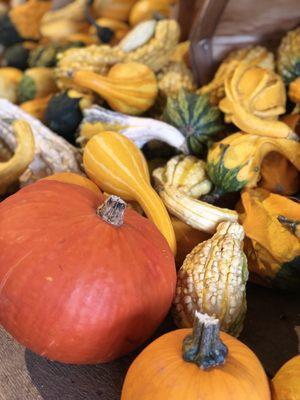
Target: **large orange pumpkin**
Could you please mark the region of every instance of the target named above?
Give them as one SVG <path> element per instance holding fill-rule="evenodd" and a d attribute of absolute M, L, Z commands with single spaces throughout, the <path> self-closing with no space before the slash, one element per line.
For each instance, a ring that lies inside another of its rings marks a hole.
<path fill-rule="evenodd" d="M 39 354 L 58 361 L 77 364 L 104 362 L 115 359 L 135 348 L 149 338 L 165 316 L 171 304 L 176 282 L 176 275 L 173 255 L 165 239 L 152 222 L 129 209 L 124 210 L 124 203 L 118 198 L 109 198 L 103 207 L 99 207 L 104 201 L 103 194 L 97 196 L 92 190 L 78 185 L 49 180 L 42 180 L 24 188 L 0 203 L 0 322 L 7 331 L 22 344 Z"/>
<path fill-rule="evenodd" d="M 196 313 L 194 329 L 181 329 L 170 332 L 162 336 L 148 346 L 136 359 L 130 367 L 123 386 L 121 400 L 270 400 L 270 389 L 264 370 L 256 356 L 249 348 L 233 337 L 229 335 L 219 331 L 219 321 L 205 314 Z"/>

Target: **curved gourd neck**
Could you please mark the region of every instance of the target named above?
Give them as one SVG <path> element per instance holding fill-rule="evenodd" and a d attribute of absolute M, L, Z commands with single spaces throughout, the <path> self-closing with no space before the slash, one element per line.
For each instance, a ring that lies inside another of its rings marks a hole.
<path fill-rule="evenodd" d="M 228 353 L 228 348 L 222 341 L 220 338 L 220 326 L 218 320 L 206 314 L 202 314 L 196 311 L 192 334 L 188 335 L 184 340 L 183 345 L 183 359 L 188 362 L 192 362 L 202 369 L 206 369 L 218 366 L 224 364 Z"/>

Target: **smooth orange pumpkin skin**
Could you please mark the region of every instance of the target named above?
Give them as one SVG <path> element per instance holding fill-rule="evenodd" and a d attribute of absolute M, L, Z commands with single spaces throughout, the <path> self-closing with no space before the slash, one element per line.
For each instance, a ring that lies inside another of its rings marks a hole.
<path fill-rule="evenodd" d="M 62 173 L 57 173 L 42 179 L 49 180 L 53 180 L 62 182 L 66 183 L 75 184 L 86 188 L 93 191 L 98 197 L 101 193 L 101 192 L 97 185 L 93 182 L 84 176 L 75 173 L 67 172 L 60 172 Z"/>
<path fill-rule="evenodd" d="M 272 400 L 300 400 L 300 355 L 294 357 L 284 364 L 276 374 L 272 381 Z"/>
<path fill-rule="evenodd" d="M 124 224 L 117 228 L 103 221 L 96 213 L 97 207 L 103 203 L 104 195 L 97 196 L 90 190 L 77 185 L 48 180 L 42 180 L 27 186 L 0 203 L 0 324 L 19 342 L 33 351 L 50 359 L 67 363 L 86 364 L 110 361 L 124 355 L 148 339 L 164 318 L 171 304 L 176 284 L 176 273 L 173 255 L 165 239 L 152 222 L 129 209 L 125 211 Z"/>
<path fill-rule="evenodd" d="M 135 360 L 130 367 L 123 386 L 121 400 L 270 400 L 270 390 L 266 375 L 259 361 L 253 352 L 241 342 L 227 334 L 221 332 L 221 338 L 228 347 L 229 352 L 225 365 L 204 371 L 199 368 L 194 364 L 185 362 L 182 357 L 182 344 L 185 337 L 191 333 L 191 329 L 180 329 L 165 334 L 149 345 Z"/>

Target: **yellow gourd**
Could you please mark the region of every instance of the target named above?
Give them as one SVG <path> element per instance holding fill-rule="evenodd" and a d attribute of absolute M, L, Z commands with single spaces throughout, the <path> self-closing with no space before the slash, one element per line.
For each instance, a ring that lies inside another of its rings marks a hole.
<path fill-rule="evenodd" d="M 49 102 L 52 97 L 52 95 L 48 95 L 48 96 L 31 100 L 28 101 L 21 104 L 20 107 L 21 108 L 28 113 L 34 117 L 42 121 L 44 121 L 45 112 Z"/>
<path fill-rule="evenodd" d="M 4 162 L 0 162 L 0 194 L 3 194 L 11 184 L 18 180 L 19 176 L 24 172 L 33 159 L 35 150 L 33 134 L 29 124 L 27 122 L 20 120 L 16 120 L 13 124 L 13 129 L 14 129 L 17 141 L 17 147 L 13 156 L 9 160 Z"/>
<path fill-rule="evenodd" d="M 130 62 L 117 64 L 111 68 L 107 76 L 103 76 L 89 71 L 78 71 L 74 73 L 73 78 L 74 83 L 84 88 L 93 90 L 106 100 L 112 109 L 127 114 L 136 115 L 141 114 L 149 109 L 154 103 L 157 95 L 158 89 L 156 78 L 152 70 L 144 64 L 138 63 Z"/>
<path fill-rule="evenodd" d="M 125 200 L 132 201 L 137 201 L 142 207 L 147 215 L 154 223 L 165 237 L 174 253 L 176 253 L 176 240 L 174 231 L 171 220 L 165 207 L 155 190 L 151 187 L 149 173 L 146 161 L 141 152 L 131 140 L 116 132 L 104 131 L 92 137 L 85 147 L 84 151 L 83 160 L 85 171 L 91 180 L 95 182 L 101 189 L 108 193 L 120 196 Z"/>
<path fill-rule="evenodd" d="M 61 173 L 56 173 L 47 177 L 42 179 L 51 180 L 53 180 L 61 182 L 73 184 L 81 186 L 86 188 L 92 191 L 98 196 L 101 194 L 100 189 L 90 180 L 84 176 L 75 173 L 69 172 L 59 172 Z"/>

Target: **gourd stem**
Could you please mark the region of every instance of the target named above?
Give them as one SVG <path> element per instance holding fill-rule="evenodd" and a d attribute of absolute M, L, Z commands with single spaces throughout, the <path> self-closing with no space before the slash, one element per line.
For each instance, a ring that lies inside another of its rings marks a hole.
<path fill-rule="evenodd" d="M 292 220 L 287 218 L 284 216 L 281 215 L 277 218 L 280 223 L 288 228 L 297 236 L 298 236 L 297 231 L 298 233 L 298 225 L 300 225 L 300 221 L 296 220 Z"/>
<path fill-rule="evenodd" d="M 110 195 L 102 205 L 98 207 L 96 212 L 99 217 L 100 217 L 106 222 L 114 226 L 118 227 L 123 225 L 124 221 L 124 213 L 126 208 L 126 204 L 120 197 L 112 195 L 111 197 Z"/>
<path fill-rule="evenodd" d="M 209 315 L 196 312 L 192 334 L 187 336 L 184 340 L 183 345 L 183 358 L 185 361 L 194 363 L 202 369 L 206 369 L 220 365 L 225 362 L 228 351 L 227 347 L 220 338 L 220 327 L 219 320 L 209 316 Z"/>
<path fill-rule="evenodd" d="M 222 189 L 215 187 L 212 192 L 208 194 L 201 197 L 201 200 L 211 204 L 213 204 L 218 200 L 224 195 L 224 191 Z"/>

